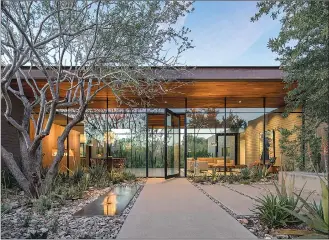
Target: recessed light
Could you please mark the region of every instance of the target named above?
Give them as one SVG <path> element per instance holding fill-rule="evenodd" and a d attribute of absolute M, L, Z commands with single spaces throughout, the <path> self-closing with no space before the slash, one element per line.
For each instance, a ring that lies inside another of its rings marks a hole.
<path fill-rule="evenodd" d="M 237 102 L 239 103 L 239 104 L 243 102 L 241 100 Z"/>

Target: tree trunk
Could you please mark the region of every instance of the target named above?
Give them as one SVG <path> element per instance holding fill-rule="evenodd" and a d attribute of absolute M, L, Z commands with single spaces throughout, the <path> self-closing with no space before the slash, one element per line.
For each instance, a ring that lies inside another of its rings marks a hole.
<path fill-rule="evenodd" d="M 21 188 L 31 197 L 35 197 L 35 191 L 32 189 L 30 184 L 28 180 L 24 175 L 17 164 L 14 158 L 12 153 L 9 153 L 2 145 L 1 147 L 1 156 L 5 163 L 8 168 L 15 178 Z M 26 159 L 22 159 L 23 162 Z"/>
<path fill-rule="evenodd" d="M 65 138 L 62 138 L 62 136 L 58 138 L 57 143 L 57 154 L 54 159 L 46 175 L 46 177 L 43 183 L 42 189 L 42 193 L 46 194 L 47 193 L 49 192 L 56 176 L 57 177 L 59 164 L 62 159 L 64 155 L 65 148 L 64 144 Z"/>

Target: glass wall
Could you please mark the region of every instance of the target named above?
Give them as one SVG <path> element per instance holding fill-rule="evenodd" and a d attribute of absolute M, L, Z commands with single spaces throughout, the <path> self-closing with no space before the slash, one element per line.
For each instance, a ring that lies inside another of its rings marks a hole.
<path fill-rule="evenodd" d="M 169 155 L 176 145 L 180 145 L 179 160 L 180 158 L 180 175 L 185 176 L 184 167 L 189 172 L 194 171 L 194 159 L 204 163 L 199 165 L 199 171 L 204 172 L 211 171 L 213 167 L 217 166 L 216 170 L 222 171 L 221 166 L 253 165 L 259 163 L 267 162 L 275 156 L 277 165 L 281 164 L 283 156 L 280 146 L 280 128 L 292 129 L 302 124 L 301 109 L 297 110 L 286 118 L 281 115 L 284 112 L 282 98 L 227 98 L 217 99 L 187 99 L 187 108 L 170 109 L 179 114 L 180 135 L 178 132 L 172 133 L 177 137 L 170 140 L 170 134 L 166 135 L 170 141 L 168 149 Z M 67 168 L 74 168 L 79 164 L 86 167 L 101 161 L 111 161 L 112 167 L 120 167 L 141 177 L 164 177 L 165 140 L 164 123 L 164 109 L 114 109 L 108 108 L 108 104 L 105 100 L 92 102 L 87 109 L 83 119 L 72 130 L 65 144 L 67 152 L 60 165 L 61 171 L 67 171 Z M 57 114 L 50 135 L 46 137 L 43 143 L 44 165 L 49 165 L 56 154 L 56 141 L 66 125 L 76 113 L 77 109 L 62 109 Z M 34 130 L 31 123 L 31 135 Z M 288 157 L 284 156 L 287 162 L 289 162 Z"/>
<path fill-rule="evenodd" d="M 264 118 L 264 98 L 226 98 L 226 134 L 227 132 L 226 141 L 229 153 L 232 156 L 228 156 L 227 159 L 237 165 L 248 165 L 262 163 L 266 160 L 268 160 L 268 154 L 263 150 Z"/>
<path fill-rule="evenodd" d="M 250 166 L 260 164 L 268 164 L 271 158 L 277 157 L 276 165 L 280 165 L 280 154 L 282 150 L 279 145 L 279 128 L 286 128 L 291 130 L 296 126 L 300 126 L 301 122 L 301 117 L 297 117 L 296 113 L 290 114 L 287 118 L 283 117 L 284 105 L 283 98 L 270 98 L 266 106 L 266 98 L 227 98 L 217 101 L 224 104 L 223 108 L 209 108 L 205 109 L 195 108 L 187 108 L 187 151 L 188 157 L 187 161 L 188 171 L 193 172 L 194 165 L 190 162 L 194 160 L 199 160 L 199 169 L 202 173 L 209 172 L 214 167 L 218 170 L 225 170 L 235 169 L 239 169 L 238 165 L 245 165 Z M 276 120 L 273 115 L 277 115 Z M 202 162 L 207 162 L 207 164 L 201 163 Z M 197 101 L 202 102 L 202 100 Z"/>

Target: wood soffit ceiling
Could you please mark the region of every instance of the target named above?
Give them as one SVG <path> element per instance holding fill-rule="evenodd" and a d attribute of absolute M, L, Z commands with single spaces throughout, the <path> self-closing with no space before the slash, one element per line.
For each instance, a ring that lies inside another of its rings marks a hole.
<path fill-rule="evenodd" d="M 224 107 L 224 97 L 227 97 L 227 103 L 233 107 L 254 107 L 263 106 L 263 101 L 255 98 L 267 97 L 267 107 L 281 107 L 284 103 L 283 99 L 287 92 L 282 81 L 283 73 L 278 67 L 198 67 L 176 77 L 182 81 L 180 83 L 174 82 L 166 83 L 164 87 L 167 91 L 162 95 L 151 100 L 149 107 L 168 108 L 185 108 L 185 99 L 187 99 L 187 107 L 201 108 Z M 106 98 L 109 101 L 108 108 L 123 107 L 128 107 L 124 105 L 119 106 L 114 95 L 109 88 L 98 93 L 89 107 L 92 108 L 106 108 Z M 67 82 L 60 85 L 60 96 L 64 98 L 67 90 L 70 86 Z M 125 91 L 124 95 L 128 99 L 134 100 L 137 102 L 141 101 L 131 92 Z M 39 72 L 36 69 L 33 74 L 39 78 L 38 82 L 40 86 L 44 85 Z M 26 85 L 25 88 L 28 96 L 33 96 L 32 92 Z"/>

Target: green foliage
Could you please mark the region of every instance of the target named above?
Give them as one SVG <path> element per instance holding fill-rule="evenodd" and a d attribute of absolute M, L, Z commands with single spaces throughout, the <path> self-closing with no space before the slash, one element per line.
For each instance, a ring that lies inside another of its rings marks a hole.
<path fill-rule="evenodd" d="M 306 224 L 311 228 L 322 234 L 327 234 L 328 236 L 329 231 L 329 227 L 328 223 L 325 222 L 324 217 L 324 216 L 319 215 L 319 212 L 312 207 L 312 205 L 298 195 L 296 194 L 297 198 L 303 203 L 303 207 L 307 208 L 306 209 L 306 212 L 300 213 L 296 211 L 293 209 L 286 208 L 285 206 L 281 206 L 281 208 L 298 219 Z"/>
<path fill-rule="evenodd" d="M 329 50 L 328 39 L 328 27 L 329 11 L 328 2 L 322 1 L 272 1 L 269 0 L 256 3 L 259 10 L 251 20 L 256 21 L 264 15 L 270 14 L 273 19 L 279 18 L 282 25 L 279 34 L 276 38 L 269 40 L 269 48 L 278 54 L 278 58 L 285 73 L 284 77 L 284 81 L 289 87 L 298 80 L 298 85 L 288 93 L 286 100 L 288 104 L 288 110 L 292 110 L 302 105 L 306 107 L 306 114 L 315 118 L 322 122 L 328 122 L 328 88 L 329 84 L 328 77 L 328 54 Z"/>
<path fill-rule="evenodd" d="M 98 182 L 107 175 L 107 171 L 108 172 L 106 168 L 103 164 L 95 164 L 88 169 L 88 173 L 90 174 L 90 180 L 96 182 Z"/>
<path fill-rule="evenodd" d="M 307 200 L 308 198 L 305 199 L 301 197 L 301 193 L 297 194 L 293 193 L 302 204 L 298 211 L 295 209 L 291 209 L 284 206 L 279 207 L 284 210 L 306 224 L 311 228 L 312 228 L 321 234 L 329 235 L 328 212 L 328 187 L 324 181 L 319 177 L 321 183 L 322 193 L 322 199 L 320 205 L 317 205 L 314 201 L 312 205 L 312 203 L 308 203 Z M 300 211 L 301 208 L 305 211 Z"/>
<path fill-rule="evenodd" d="M 328 197 L 329 187 L 323 180 L 321 177 L 319 177 L 321 186 L 322 193 L 321 191 L 322 200 L 321 203 L 323 214 L 323 218 L 326 224 L 329 225 L 329 216 L 328 205 L 329 201 Z"/>
<path fill-rule="evenodd" d="M 10 171 L 6 169 L 2 169 L 4 170 L 1 170 L 1 187 L 4 188 L 10 188 L 17 187 L 18 185 L 18 184 L 14 177 L 10 172 Z"/>
<path fill-rule="evenodd" d="M 192 176 L 191 174 L 191 177 L 192 181 L 196 183 L 200 183 L 209 181 L 209 179 L 207 175 L 208 174 L 198 175 L 193 174 Z"/>
<path fill-rule="evenodd" d="M 249 168 L 246 167 L 246 168 L 241 169 L 241 175 L 242 179 L 244 179 L 245 180 L 250 179 L 251 172 Z"/>
<path fill-rule="evenodd" d="M 294 185 L 294 181 L 290 182 L 290 185 L 287 186 L 284 178 L 282 176 L 282 183 L 280 187 L 275 183 L 274 184 L 276 189 L 277 197 L 271 193 L 262 197 L 257 199 L 257 203 L 252 211 L 260 216 L 261 221 L 271 227 L 282 227 L 300 222 L 300 219 L 290 212 L 285 209 L 299 213 L 302 207 L 298 206 L 300 197 L 303 191 L 305 184 L 301 190 L 298 195 L 296 193 L 297 199 L 293 195 L 289 193 L 289 190 L 293 191 Z"/>
<path fill-rule="evenodd" d="M 271 193 L 268 195 L 266 195 L 261 198 L 257 198 L 257 202 L 254 206 L 253 212 L 259 215 L 261 221 L 268 226 L 272 228 L 283 227 L 301 222 L 295 216 L 285 210 L 281 207 L 292 210 L 292 211 L 296 209 L 298 201 L 294 198 L 290 198 L 286 196 L 282 195 L 276 196 Z"/>
<path fill-rule="evenodd" d="M 5 203 L 1 203 L 1 213 L 6 213 L 10 212 L 11 209 L 9 205 Z"/>
<path fill-rule="evenodd" d="M 313 203 L 311 204 L 310 205 L 311 208 L 316 212 L 318 216 L 324 220 L 324 216 L 322 204 L 322 201 L 320 201 L 320 204 L 317 204 L 313 199 Z"/>
<path fill-rule="evenodd" d="M 33 208 L 34 206 L 35 211 L 41 214 L 43 214 L 52 207 L 52 199 L 45 195 L 41 195 L 38 199 L 34 199 L 33 204 Z"/>
<path fill-rule="evenodd" d="M 232 173 L 231 173 L 225 177 L 228 179 L 226 181 L 230 184 L 232 184 L 239 181 L 240 180 L 240 176 Z"/>
<path fill-rule="evenodd" d="M 267 0 L 256 3 L 259 11 L 251 19 L 251 21 L 256 21 L 264 15 L 269 15 L 274 19 L 279 18 L 282 25 L 279 34 L 276 38 L 270 39 L 268 46 L 273 52 L 277 53 L 281 68 L 284 72 L 284 81 L 289 91 L 285 99 L 287 105 L 284 116 L 303 105 L 304 124 L 292 130 L 285 130 L 281 133 L 283 137 L 281 141 L 280 146 L 285 155 L 289 156 L 286 162 L 286 170 L 295 170 L 295 166 L 303 170 L 313 170 L 311 165 L 315 166 L 317 171 L 323 171 L 325 166 L 324 161 L 321 161 L 321 138 L 317 133 L 317 129 L 321 123 L 328 123 L 329 87 L 329 73 L 327 69 L 329 68 L 328 55 L 329 50 L 328 37 L 329 2 L 325 1 L 273 1 Z M 306 145 L 313 158 L 306 159 L 306 163 L 312 162 L 304 165 L 305 151 L 300 147 Z M 324 136 L 328 136 L 328 124 L 324 132 Z M 295 138 L 291 137 L 293 133 L 297 134 Z"/>
<path fill-rule="evenodd" d="M 108 172 L 107 169 L 102 165 L 96 165 L 85 170 L 79 166 L 75 171 L 71 171 L 71 175 L 69 176 L 66 174 L 59 174 L 55 182 L 52 190 L 49 194 L 49 198 L 61 204 L 63 204 L 65 200 L 72 200 L 82 198 L 85 191 L 87 191 L 89 187 L 107 187 L 114 184 L 126 181 L 136 181 L 136 176 L 130 172 L 120 171 L 112 170 L 114 171 Z"/>
<path fill-rule="evenodd" d="M 251 168 L 250 171 L 250 175 L 251 181 L 255 181 L 253 182 L 259 181 L 262 177 L 262 168 L 258 166 L 255 166 Z"/>
<path fill-rule="evenodd" d="M 218 174 L 217 174 L 215 169 L 212 169 L 211 177 L 210 177 L 212 185 L 213 184 L 215 184 L 218 180 Z"/>
<path fill-rule="evenodd" d="M 84 175 L 84 171 L 82 166 L 81 165 L 77 165 L 79 166 L 74 170 L 76 171 L 73 171 L 71 178 L 75 184 L 76 183 L 77 183 L 81 181 Z"/>
<path fill-rule="evenodd" d="M 31 215 L 27 215 L 26 217 L 25 215 L 23 222 L 22 227 L 26 227 L 25 228 L 29 227 L 31 219 Z"/>
<path fill-rule="evenodd" d="M 137 179 L 135 175 L 129 171 L 128 172 L 124 171 L 123 170 L 121 174 L 122 174 L 124 179 L 128 181 L 135 181 Z"/>

